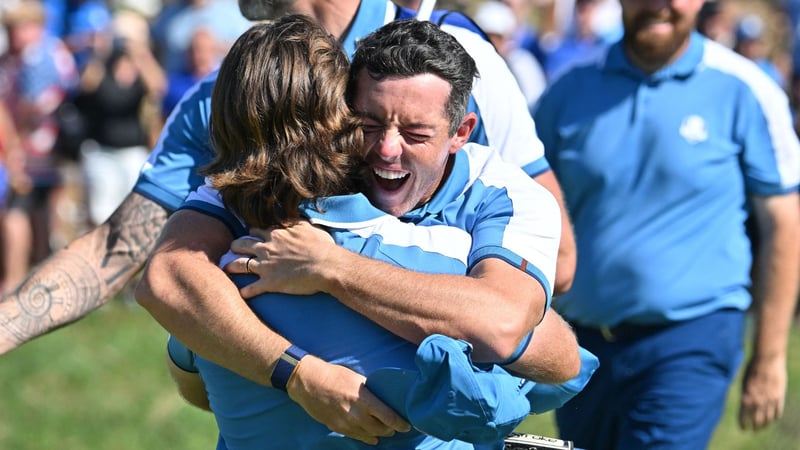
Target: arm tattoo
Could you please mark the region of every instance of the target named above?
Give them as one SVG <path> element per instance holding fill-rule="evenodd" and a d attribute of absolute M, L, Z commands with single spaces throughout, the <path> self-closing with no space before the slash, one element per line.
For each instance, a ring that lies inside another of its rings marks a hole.
<path fill-rule="evenodd" d="M 101 286 L 95 270 L 87 260 L 73 253 L 61 251 L 48 259 L 40 269 L 35 269 L 14 294 L 3 301 L 0 316 L 0 354 L 7 345 L 3 341 L 7 340 L 15 347 L 33 338 L 53 330 L 61 326 L 79 319 L 98 307 L 103 303 L 101 296 Z"/>
<path fill-rule="evenodd" d="M 110 230 L 107 237 L 106 252 L 101 265 L 103 269 L 116 268 L 105 280 L 106 284 L 111 285 L 120 281 L 120 277 L 125 277 L 123 283 L 132 276 L 131 269 L 135 266 L 138 271 L 154 248 L 156 242 L 167 220 L 167 214 L 164 208 L 151 201 L 140 196 L 135 196 L 115 212 L 109 220 Z"/>
<path fill-rule="evenodd" d="M 81 318 L 104 304 L 121 290 L 124 285 L 140 269 L 153 248 L 167 217 L 166 211 L 155 203 L 138 195 L 134 194 L 129 196 L 106 223 L 78 239 L 68 247 L 57 252 L 32 271 L 28 277 L 15 292 L 0 301 L 0 354 L 9 351 L 30 340 Z"/>

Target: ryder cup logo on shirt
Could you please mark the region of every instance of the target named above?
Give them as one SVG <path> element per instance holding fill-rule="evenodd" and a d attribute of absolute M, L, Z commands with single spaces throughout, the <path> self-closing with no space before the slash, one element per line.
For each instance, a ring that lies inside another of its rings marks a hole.
<path fill-rule="evenodd" d="M 696 115 L 690 115 L 683 120 L 680 129 L 680 134 L 691 144 L 696 144 L 705 141 L 708 137 L 708 133 L 705 120 L 701 117 Z"/>

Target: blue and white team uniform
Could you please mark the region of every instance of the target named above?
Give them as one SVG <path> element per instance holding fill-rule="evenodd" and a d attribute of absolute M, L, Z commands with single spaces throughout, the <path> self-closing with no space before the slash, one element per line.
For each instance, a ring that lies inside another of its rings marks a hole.
<path fill-rule="evenodd" d="M 554 307 L 577 328 L 580 343 L 600 358 L 601 366 L 585 390 L 557 413 L 561 435 L 586 448 L 654 448 L 677 436 L 684 440 L 672 448 L 703 448 L 719 418 L 728 387 L 741 362 L 744 313 L 750 305 L 751 245 L 745 230 L 749 196 L 778 196 L 796 191 L 800 182 L 800 145 L 794 132 L 787 98 L 781 89 L 750 61 L 695 33 L 681 58 L 648 76 L 629 62 L 620 43 L 613 45 L 603 57 L 567 72 L 547 90 L 533 114 L 548 159 L 562 187 L 576 236 L 578 260 L 572 289 L 554 302 Z M 631 427 L 639 431 L 643 441 L 614 443 L 607 430 Z M 646 398 L 634 392 L 641 381 L 662 391 Z"/>
<path fill-rule="evenodd" d="M 535 129 L 524 99 L 513 76 L 500 56 L 471 21 L 458 13 L 444 14 L 434 12 L 437 23 L 441 22 L 441 28 L 456 37 L 476 62 L 480 75 L 474 86 L 470 106 L 479 116 L 479 123 L 470 140 L 497 148 L 504 159 L 522 168 L 532 178 L 549 170 L 542 146 L 535 133 Z M 133 191 L 154 201 L 170 211 L 177 209 L 189 193 L 203 183 L 203 178 L 197 172 L 197 168 L 210 162 L 212 154 L 208 139 L 211 93 L 218 72 L 214 72 L 187 92 L 168 118 L 160 137 L 148 160 L 143 167 Z M 413 13 L 385 0 L 362 0 L 357 13 L 347 35 L 342 41 L 346 52 L 352 56 L 356 41 L 392 20 L 413 17 Z"/>
<path fill-rule="evenodd" d="M 503 161 L 490 148 L 468 143 L 455 157 L 453 170 L 444 184 L 427 204 L 397 219 L 375 209 L 362 194 L 320 199 L 321 213 L 309 202 L 302 211 L 313 223 L 326 227 L 339 245 L 357 253 L 413 270 L 432 273 L 465 274 L 484 258 L 500 258 L 532 276 L 542 285 L 550 302 L 561 227 L 558 205 L 548 191 L 534 182 L 520 169 Z M 415 370 L 414 357 L 417 347 L 377 325 L 326 294 L 300 296 L 265 294 L 247 302 L 270 327 L 293 343 L 328 362 L 343 365 L 365 375 L 386 366 Z M 302 449 L 360 449 L 375 448 L 332 432 L 309 416 L 282 391 L 254 383 L 200 357 L 194 360 L 206 386 L 211 404 L 227 449 L 283 448 Z M 246 225 L 223 206 L 217 192 L 203 185 L 182 207 L 197 210 L 222 220 L 236 236 L 247 235 Z M 377 448 L 408 449 L 451 449 L 502 448 L 502 442 L 483 447 L 455 440 L 446 442 L 412 431 L 383 439 Z M 238 284 L 252 282 L 253 275 L 238 275 L 233 277 Z"/>

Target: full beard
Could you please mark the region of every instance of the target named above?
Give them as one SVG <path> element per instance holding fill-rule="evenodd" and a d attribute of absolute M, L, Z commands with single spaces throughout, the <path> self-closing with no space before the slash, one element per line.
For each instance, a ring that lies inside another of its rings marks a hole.
<path fill-rule="evenodd" d="M 651 32 L 643 20 L 638 20 L 632 25 L 627 27 L 623 39 L 624 46 L 627 50 L 638 62 L 643 63 L 651 69 L 664 67 L 677 58 L 682 48 L 688 43 L 693 27 L 693 23 L 673 22 L 672 32 L 667 34 Z"/>

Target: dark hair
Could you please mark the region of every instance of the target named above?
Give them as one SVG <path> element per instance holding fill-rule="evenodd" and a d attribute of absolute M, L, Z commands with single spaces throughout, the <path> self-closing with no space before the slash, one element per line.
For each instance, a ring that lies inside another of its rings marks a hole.
<path fill-rule="evenodd" d="M 350 82 L 348 92 L 351 99 L 354 95 L 358 76 L 364 68 L 370 76 L 377 80 L 395 77 L 405 78 L 423 74 L 433 74 L 450 83 L 451 89 L 444 112 L 450 121 L 450 135 L 455 134 L 466 112 L 474 81 L 478 74 L 475 62 L 455 38 L 431 22 L 413 20 L 392 21 L 359 41 L 350 68 Z"/>
<path fill-rule="evenodd" d="M 336 40 L 308 17 L 290 14 L 270 24 L 256 24 L 236 41 L 223 61 L 213 91 L 211 103 L 210 137 L 216 158 L 201 171 L 219 192 L 226 206 L 241 217 L 248 225 L 262 227 L 286 223 L 299 217 L 298 207 L 302 200 L 351 192 L 354 171 L 360 166 L 363 138 L 359 121 L 346 104 L 345 93 L 347 82 L 348 61 Z"/>
<path fill-rule="evenodd" d="M 290 8 L 294 6 L 295 0 L 238 0 L 239 10 L 245 18 L 251 21 L 273 20 L 289 13 Z"/>

